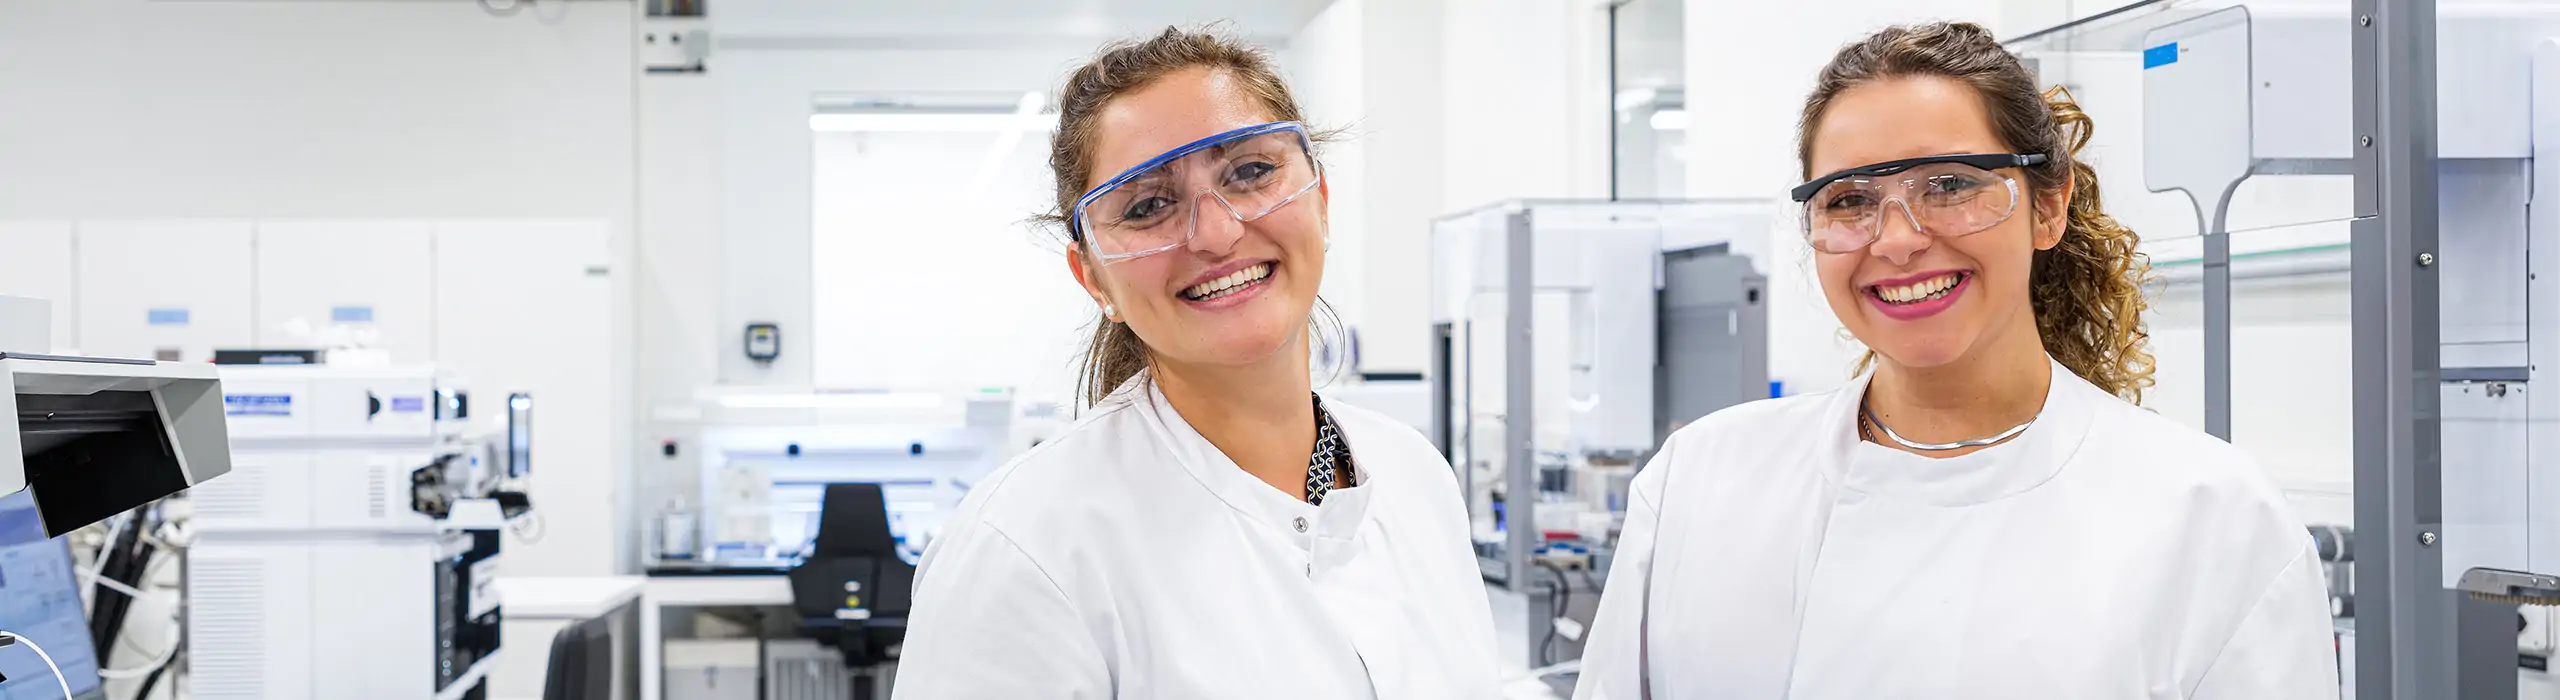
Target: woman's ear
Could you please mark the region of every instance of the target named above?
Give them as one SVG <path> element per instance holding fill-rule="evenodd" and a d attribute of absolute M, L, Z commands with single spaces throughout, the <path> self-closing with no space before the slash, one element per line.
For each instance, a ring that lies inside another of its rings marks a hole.
<path fill-rule="evenodd" d="M 2037 195 L 2037 217 L 2033 233 L 2034 247 L 2038 250 L 2050 250 L 2058 245 L 2067 231 L 2070 220 L 2070 206 L 2076 185 L 2076 174 L 2066 168 L 2066 179 L 2060 187 Z"/>
<path fill-rule="evenodd" d="M 1066 261 L 1072 274 L 1098 307 L 1104 309 L 1104 315 L 1107 320 L 1118 321 L 1115 309 L 1100 285 L 1099 270 L 1089 266 L 1080 244 L 1071 242 L 1065 254 Z"/>

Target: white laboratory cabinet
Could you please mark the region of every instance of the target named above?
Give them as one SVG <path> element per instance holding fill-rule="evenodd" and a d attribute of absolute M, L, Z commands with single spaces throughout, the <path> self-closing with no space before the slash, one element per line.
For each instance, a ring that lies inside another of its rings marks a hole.
<path fill-rule="evenodd" d="M 504 573 L 511 576 L 574 576 L 616 572 L 622 498 L 606 485 L 622 482 L 613 469 L 613 403 L 612 276 L 607 222 L 494 220 L 437 223 L 434 227 L 435 361 L 469 377 L 485 395 L 531 392 L 542 409 L 532 437 L 544 450 L 530 478 L 547 534 L 511 553 Z"/>
<path fill-rule="evenodd" d="M 600 575 L 616 571 L 623 496 L 597 484 L 614 484 L 616 392 L 611 378 L 617 359 L 610 221 L 597 219 L 497 220 L 345 221 L 304 220 L 0 223 L 0 292 L 54 299 L 56 322 L 77 332 L 56 332 L 57 346 L 70 342 L 92 355 L 154 357 L 158 349 L 174 349 L 185 362 L 206 362 L 215 348 L 310 347 L 280 333 L 285 321 L 302 316 L 316 326 L 369 315 L 394 363 L 449 367 L 492 397 L 527 392 L 542 404 L 544 417 L 533 430 L 546 455 L 531 478 L 546 526 L 543 538 L 509 559 L 507 575 Z"/>
<path fill-rule="evenodd" d="M 432 359 L 434 332 L 432 317 L 432 226 L 424 222 L 308 221 L 260 221 L 256 226 L 256 342 L 261 348 L 309 347 L 311 338 L 287 330 L 296 319 L 313 329 L 339 325 L 368 329 L 379 334 L 379 346 L 389 351 L 394 362 L 422 362 Z"/>
<path fill-rule="evenodd" d="M 32 222 L 0 222 L 0 295 L 37 298 L 51 302 L 52 314 L 50 350 L 77 348 L 74 275 L 73 223 L 65 221 L 36 221 Z"/>
<path fill-rule="evenodd" d="M 246 221 L 184 221 L 104 222 L 82 221 L 76 227 L 78 340 L 87 355 L 195 362 L 210 361 L 214 347 L 246 347 L 254 343 L 252 224 Z"/>

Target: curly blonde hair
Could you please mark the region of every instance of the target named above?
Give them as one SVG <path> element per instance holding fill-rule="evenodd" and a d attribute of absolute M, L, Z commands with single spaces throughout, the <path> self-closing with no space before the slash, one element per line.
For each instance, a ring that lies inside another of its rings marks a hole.
<path fill-rule="evenodd" d="M 2063 86 L 2039 92 L 2033 74 L 1983 27 L 1967 22 L 1889 27 L 1841 49 L 1823 70 L 1805 105 L 1799 132 L 1799 161 L 1810 178 L 1810 139 L 1834 97 L 1850 87 L 1877 81 L 1909 77 L 1942 77 L 1972 85 L 1983 100 L 1996 134 L 2018 152 L 2047 154 L 2045 163 L 2024 168 L 2029 189 L 2042 194 L 2070 188 L 2066 229 L 2058 246 L 2034 253 L 2029 285 L 2033 313 L 2044 348 L 2057 362 L 2101 389 L 2138 404 L 2155 371 L 2143 315 L 2148 305 L 2143 289 L 2152 277 L 2148 257 L 2138 251 L 2139 236 L 2104 212 L 2096 171 L 2078 157 L 2093 135 L 2094 124 Z M 1858 361 L 1861 371 L 1874 361 L 1871 350 Z"/>

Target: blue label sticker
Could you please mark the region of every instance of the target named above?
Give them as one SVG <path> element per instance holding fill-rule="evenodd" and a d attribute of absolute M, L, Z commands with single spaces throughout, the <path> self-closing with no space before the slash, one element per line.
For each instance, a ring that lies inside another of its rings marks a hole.
<path fill-rule="evenodd" d="M 425 399 L 421 397 L 394 397 L 391 401 L 391 408 L 392 412 L 409 413 L 422 412 L 425 408 Z"/>
<path fill-rule="evenodd" d="M 2145 49 L 2143 53 L 2143 66 L 2145 70 L 2175 63 L 2179 60 L 2179 45 L 2175 42 Z"/>
<path fill-rule="evenodd" d="M 370 306 L 339 306 L 331 308 L 331 319 L 333 323 L 374 323 L 374 309 Z"/>
<path fill-rule="evenodd" d="M 147 310 L 147 324 L 155 326 L 179 326 L 190 325 L 190 310 L 185 308 L 153 308 Z"/>
<path fill-rule="evenodd" d="M 265 395 L 231 394 L 224 397 L 227 416 L 290 416 L 292 412 L 292 395 Z"/>

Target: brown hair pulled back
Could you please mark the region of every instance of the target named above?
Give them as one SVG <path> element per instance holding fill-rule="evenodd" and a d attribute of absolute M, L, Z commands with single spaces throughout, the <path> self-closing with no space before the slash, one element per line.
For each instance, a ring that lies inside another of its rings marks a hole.
<path fill-rule="evenodd" d="M 2044 347 L 2060 364 L 2105 391 L 2137 403 L 2155 371 L 2143 315 L 2147 305 L 2142 288 L 2150 273 L 2148 258 L 2137 251 L 2138 235 L 2103 212 L 2096 171 L 2077 157 L 2090 140 L 2094 124 L 2063 87 L 2039 92 L 2035 77 L 1983 27 L 1969 23 L 1936 23 L 1887 28 L 1841 49 L 1822 72 L 1804 107 L 1799 135 L 1799 161 L 1809 179 L 1811 138 L 1836 95 L 1861 84 L 1900 78 L 1931 77 L 1951 79 L 1972 86 L 1983 101 L 1995 134 L 2017 152 L 2047 154 L 2044 164 L 2025 168 L 2029 190 L 2046 195 L 2071 186 L 2066 229 L 2057 247 L 2034 253 L 2030 285 L 2033 314 Z M 1859 360 L 1862 368 L 1874 361 L 1872 350 Z"/>
<path fill-rule="evenodd" d="M 1069 75 L 1058 97 L 1059 121 L 1049 160 L 1055 180 L 1055 210 L 1039 219 L 1063 229 L 1071 242 L 1083 241 L 1071 218 L 1074 204 L 1090 188 L 1099 113 L 1113 100 L 1146 87 L 1168 74 L 1201 67 L 1226 73 L 1276 121 L 1304 121 L 1302 109 L 1264 51 L 1210 28 L 1193 29 L 1171 27 L 1145 40 L 1115 42 L 1102 48 L 1095 57 Z M 1079 391 L 1089 404 L 1097 403 L 1148 365 L 1148 350 L 1129 325 L 1098 317 L 1080 372 Z M 1331 134 L 1310 133 L 1310 138 L 1324 142 Z M 1319 300 L 1317 313 L 1330 316 L 1330 310 Z M 1087 265 L 1099 264 L 1087 251 Z"/>

